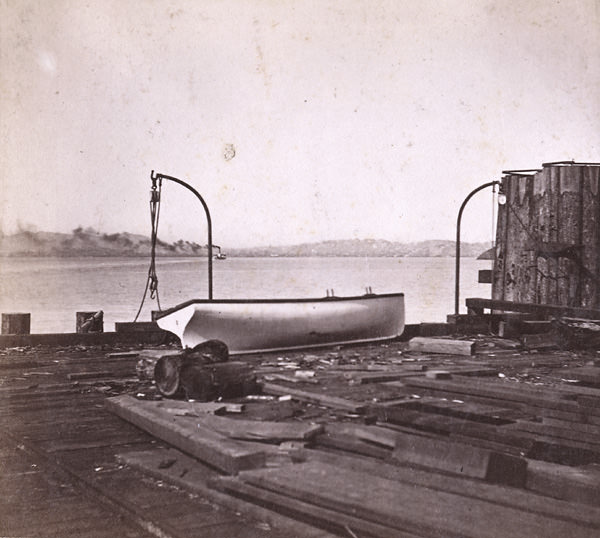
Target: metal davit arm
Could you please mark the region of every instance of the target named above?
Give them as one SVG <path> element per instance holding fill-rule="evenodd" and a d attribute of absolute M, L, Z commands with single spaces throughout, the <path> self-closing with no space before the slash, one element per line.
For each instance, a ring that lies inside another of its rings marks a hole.
<path fill-rule="evenodd" d="M 491 181 L 479 186 L 469 193 L 467 197 L 464 200 L 459 210 L 457 219 L 456 232 L 456 242 L 455 265 L 455 315 L 459 315 L 460 276 L 460 252 L 461 230 L 461 222 L 463 211 L 467 203 L 472 197 L 474 195 L 481 190 L 490 186 L 501 185 L 500 181 Z"/>
<path fill-rule="evenodd" d="M 195 188 L 183 181 L 174 177 L 158 173 L 154 174 L 154 169 L 151 173 L 151 178 L 153 182 L 164 179 L 180 184 L 189 190 L 198 198 L 202 205 L 206 214 L 208 233 L 207 243 L 208 247 L 208 299 L 213 300 L 213 269 L 212 252 L 213 248 L 212 241 L 212 223 L 209 209 L 205 201 Z"/>

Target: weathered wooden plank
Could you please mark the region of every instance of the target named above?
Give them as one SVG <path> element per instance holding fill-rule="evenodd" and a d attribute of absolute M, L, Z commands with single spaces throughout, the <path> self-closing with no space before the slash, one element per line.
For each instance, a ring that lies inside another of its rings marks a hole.
<path fill-rule="evenodd" d="M 289 395 L 294 399 L 307 402 L 314 403 L 327 407 L 345 410 L 355 413 L 361 413 L 365 410 L 367 406 L 353 401 L 314 392 L 310 392 L 278 385 L 271 383 L 262 383 L 262 390 L 265 394 L 280 395 Z"/>
<path fill-rule="evenodd" d="M 234 495 L 272 509 L 282 511 L 308 523 L 331 529 L 348 536 L 374 536 L 384 538 L 418 538 L 415 534 L 405 532 L 343 513 L 290 497 L 286 495 L 266 490 L 243 482 L 236 478 L 218 478 L 212 482 L 213 487 L 230 495 Z"/>
<path fill-rule="evenodd" d="M 384 427 L 369 425 L 349 423 L 327 423 L 324 428 L 326 433 L 341 436 L 353 437 L 360 440 L 376 444 L 391 449 L 395 448 L 397 433 Z"/>
<path fill-rule="evenodd" d="M 563 370 L 562 369 L 560 373 L 563 378 L 570 379 L 575 379 L 586 383 L 600 386 L 600 367 L 592 366 L 581 366 L 583 367 L 574 368 Z"/>
<path fill-rule="evenodd" d="M 532 313 L 541 316 L 562 316 L 593 319 L 600 320 L 600 310 L 597 308 L 588 308 L 570 307 L 549 303 L 535 304 L 512 301 L 478 298 L 467 298 L 465 302 L 469 308 L 480 309 L 488 308 L 493 310 L 497 310 L 513 312 L 521 312 Z"/>
<path fill-rule="evenodd" d="M 409 342 L 408 347 L 408 351 L 415 352 L 460 355 L 469 356 L 473 354 L 475 346 L 474 341 L 443 338 L 414 337 Z"/>
<path fill-rule="evenodd" d="M 277 442 L 277 443 L 288 440 L 306 440 L 323 431 L 323 426 L 319 424 L 315 424 L 299 422 L 279 422 L 259 421 L 236 419 L 214 416 L 205 416 L 197 419 L 197 423 L 232 438 L 246 440 Z"/>
<path fill-rule="evenodd" d="M 555 537 L 574 536 L 591 537 L 597 532 L 587 526 L 558 519 L 551 519 L 523 511 L 472 498 L 467 502 L 459 495 L 425 488 L 412 484 L 406 484 L 346 468 L 342 474 L 337 466 L 308 462 L 280 468 L 241 473 L 239 478 L 248 484 L 291 496 L 296 499 L 397 529 L 418 534 L 451 537 L 471 537 L 484 538 L 536 536 Z M 423 510 L 424 506 L 436 507 L 429 510 Z"/>
<path fill-rule="evenodd" d="M 392 457 L 399 462 L 405 465 L 416 465 L 442 471 L 481 479 L 494 483 L 500 483 L 517 487 L 524 487 L 526 479 L 527 460 L 506 454 L 449 440 L 427 438 L 416 436 L 402 435 L 397 437 L 396 444 Z"/>
<path fill-rule="evenodd" d="M 533 493 L 526 490 L 498 484 L 491 484 L 456 475 L 452 476 L 414 467 L 404 467 L 359 456 L 348 455 L 311 449 L 311 450 L 297 450 L 297 458 L 306 461 L 318 461 L 339 467 L 344 471 L 348 469 L 408 484 L 414 484 L 434 490 L 459 494 L 468 503 L 470 498 L 488 501 L 496 505 L 514 507 L 525 511 L 586 525 L 592 528 L 600 528 L 600 506 L 588 506 L 584 511 L 579 504 L 558 500 Z M 537 462 L 530 462 L 532 466 L 540 467 Z M 564 467 L 553 464 L 546 464 L 551 467 Z"/>
<path fill-rule="evenodd" d="M 346 434 L 341 434 L 331 431 L 322 433 L 316 436 L 314 440 L 315 445 L 321 447 L 331 448 L 350 453 L 358 454 L 372 458 L 383 460 L 389 458 L 391 452 L 389 449 L 381 447 L 353 436 Z"/>
<path fill-rule="evenodd" d="M 600 506 L 600 473 L 592 471 L 588 468 L 580 468 L 539 461 L 530 460 L 528 466 L 527 489 L 558 499 L 590 505 L 596 509 Z M 581 510 L 582 515 L 589 508 Z"/>
<path fill-rule="evenodd" d="M 411 377 L 402 381 L 406 386 L 428 389 L 450 394 L 482 396 L 482 397 L 497 400 L 499 405 L 505 405 L 499 402 L 507 402 L 511 401 L 521 403 L 539 409 L 552 409 L 567 412 L 600 416 L 600 412 L 596 408 L 582 406 L 575 402 L 561 399 L 559 393 L 526 385 L 511 384 L 507 382 L 499 383 L 491 383 L 478 380 L 469 383 L 459 382 L 451 380 L 439 380 Z"/>
<path fill-rule="evenodd" d="M 454 401 L 438 398 L 422 398 L 418 399 L 411 399 L 401 406 L 407 409 L 412 409 L 459 418 L 465 419 L 473 421 L 499 425 L 511 423 L 518 417 L 519 413 L 511 409 L 475 403 Z"/>
<path fill-rule="evenodd" d="M 580 432 L 597 436 L 600 436 L 600 425 L 588 424 L 549 417 L 543 417 L 542 423 L 552 427 L 560 428 L 566 430 L 571 431 L 573 436 L 578 432 Z"/>
<path fill-rule="evenodd" d="M 600 450 L 600 435 L 579 431 L 569 427 L 563 428 L 549 425 L 547 422 L 544 423 L 519 420 L 516 423 L 505 426 L 505 428 L 515 430 L 539 434 L 548 437 L 554 437 L 587 444 L 591 450 L 595 449 Z"/>
<path fill-rule="evenodd" d="M 152 402 L 141 402 L 129 396 L 120 396 L 106 399 L 106 405 L 109 410 L 153 435 L 215 467 L 230 474 L 235 474 L 241 470 L 246 469 L 260 467 L 265 464 L 265 453 L 253 448 L 249 449 L 241 442 L 231 440 L 224 436 L 206 428 L 198 426 L 195 422 L 187 420 L 183 417 L 174 417 L 158 409 L 147 404 Z M 178 422 L 177 418 L 183 419 Z"/>
<path fill-rule="evenodd" d="M 214 489 L 216 472 L 198 461 L 175 449 L 155 450 L 135 451 L 118 454 L 117 460 L 158 479 L 178 486 L 186 491 L 200 496 L 223 507 L 267 523 L 287 536 L 307 538 L 334 538 L 331 534 L 288 516 L 297 516 L 288 512 L 284 515 L 228 494 L 224 494 Z M 174 463 L 165 466 L 164 461 Z"/>

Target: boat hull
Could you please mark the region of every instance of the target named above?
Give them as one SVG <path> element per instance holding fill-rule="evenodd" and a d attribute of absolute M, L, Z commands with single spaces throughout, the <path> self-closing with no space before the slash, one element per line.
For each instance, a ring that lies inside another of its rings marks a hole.
<path fill-rule="evenodd" d="M 223 341 L 228 347 L 231 354 L 284 350 L 386 340 L 394 338 L 402 334 L 404 327 L 404 294 L 398 293 L 377 295 L 373 294 L 353 297 L 332 297 L 313 299 L 192 300 L 165 311 L 157 320 L 159 327 L 174 334 L 181 340 L 182 346 L 191 348 L 205 341 L 214 339 Z"/>

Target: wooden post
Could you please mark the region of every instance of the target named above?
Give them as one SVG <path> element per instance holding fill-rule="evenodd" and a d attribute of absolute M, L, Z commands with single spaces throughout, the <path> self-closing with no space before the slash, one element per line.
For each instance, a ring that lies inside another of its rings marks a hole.
<path fill-rule="evenodd" d="M 496 300 L 515 301 L 521 303 L 567 306 L 594 309 L 600 308 L 600 184 L 600 163 L 567 163 L 547 163 L 532 176 L 516 172 L 506 172 L 502 182 L 507 199 L 506 205 L 501 207 L 498 214 L 496 258 L 494 264 L 492 297 Z"/>
<path fill-rule="evenodd" d="M 2 313 L 1 334 L 30 334 L 30 323 L 31 317 L 30 313 Z"/>
<path fill-rule="evenodd" d="M 76 312 L 76 332 L 80 333 L 103 332 L 103 311 L 90 312 Z"/>

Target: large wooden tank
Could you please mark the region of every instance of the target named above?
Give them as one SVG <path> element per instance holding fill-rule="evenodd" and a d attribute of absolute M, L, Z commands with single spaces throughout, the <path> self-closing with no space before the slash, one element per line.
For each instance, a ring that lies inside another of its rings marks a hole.
<path fill-rule="evenodd" d="M 499 207 L 492 289 L 492 299 L 539 304 L 546 304 L 599 309 L 600 302 L 600 163 L 559 162 L 543 164 L 540 170 L 506 172 L 502 180 L 502 187 L 507 202 Z"/>

